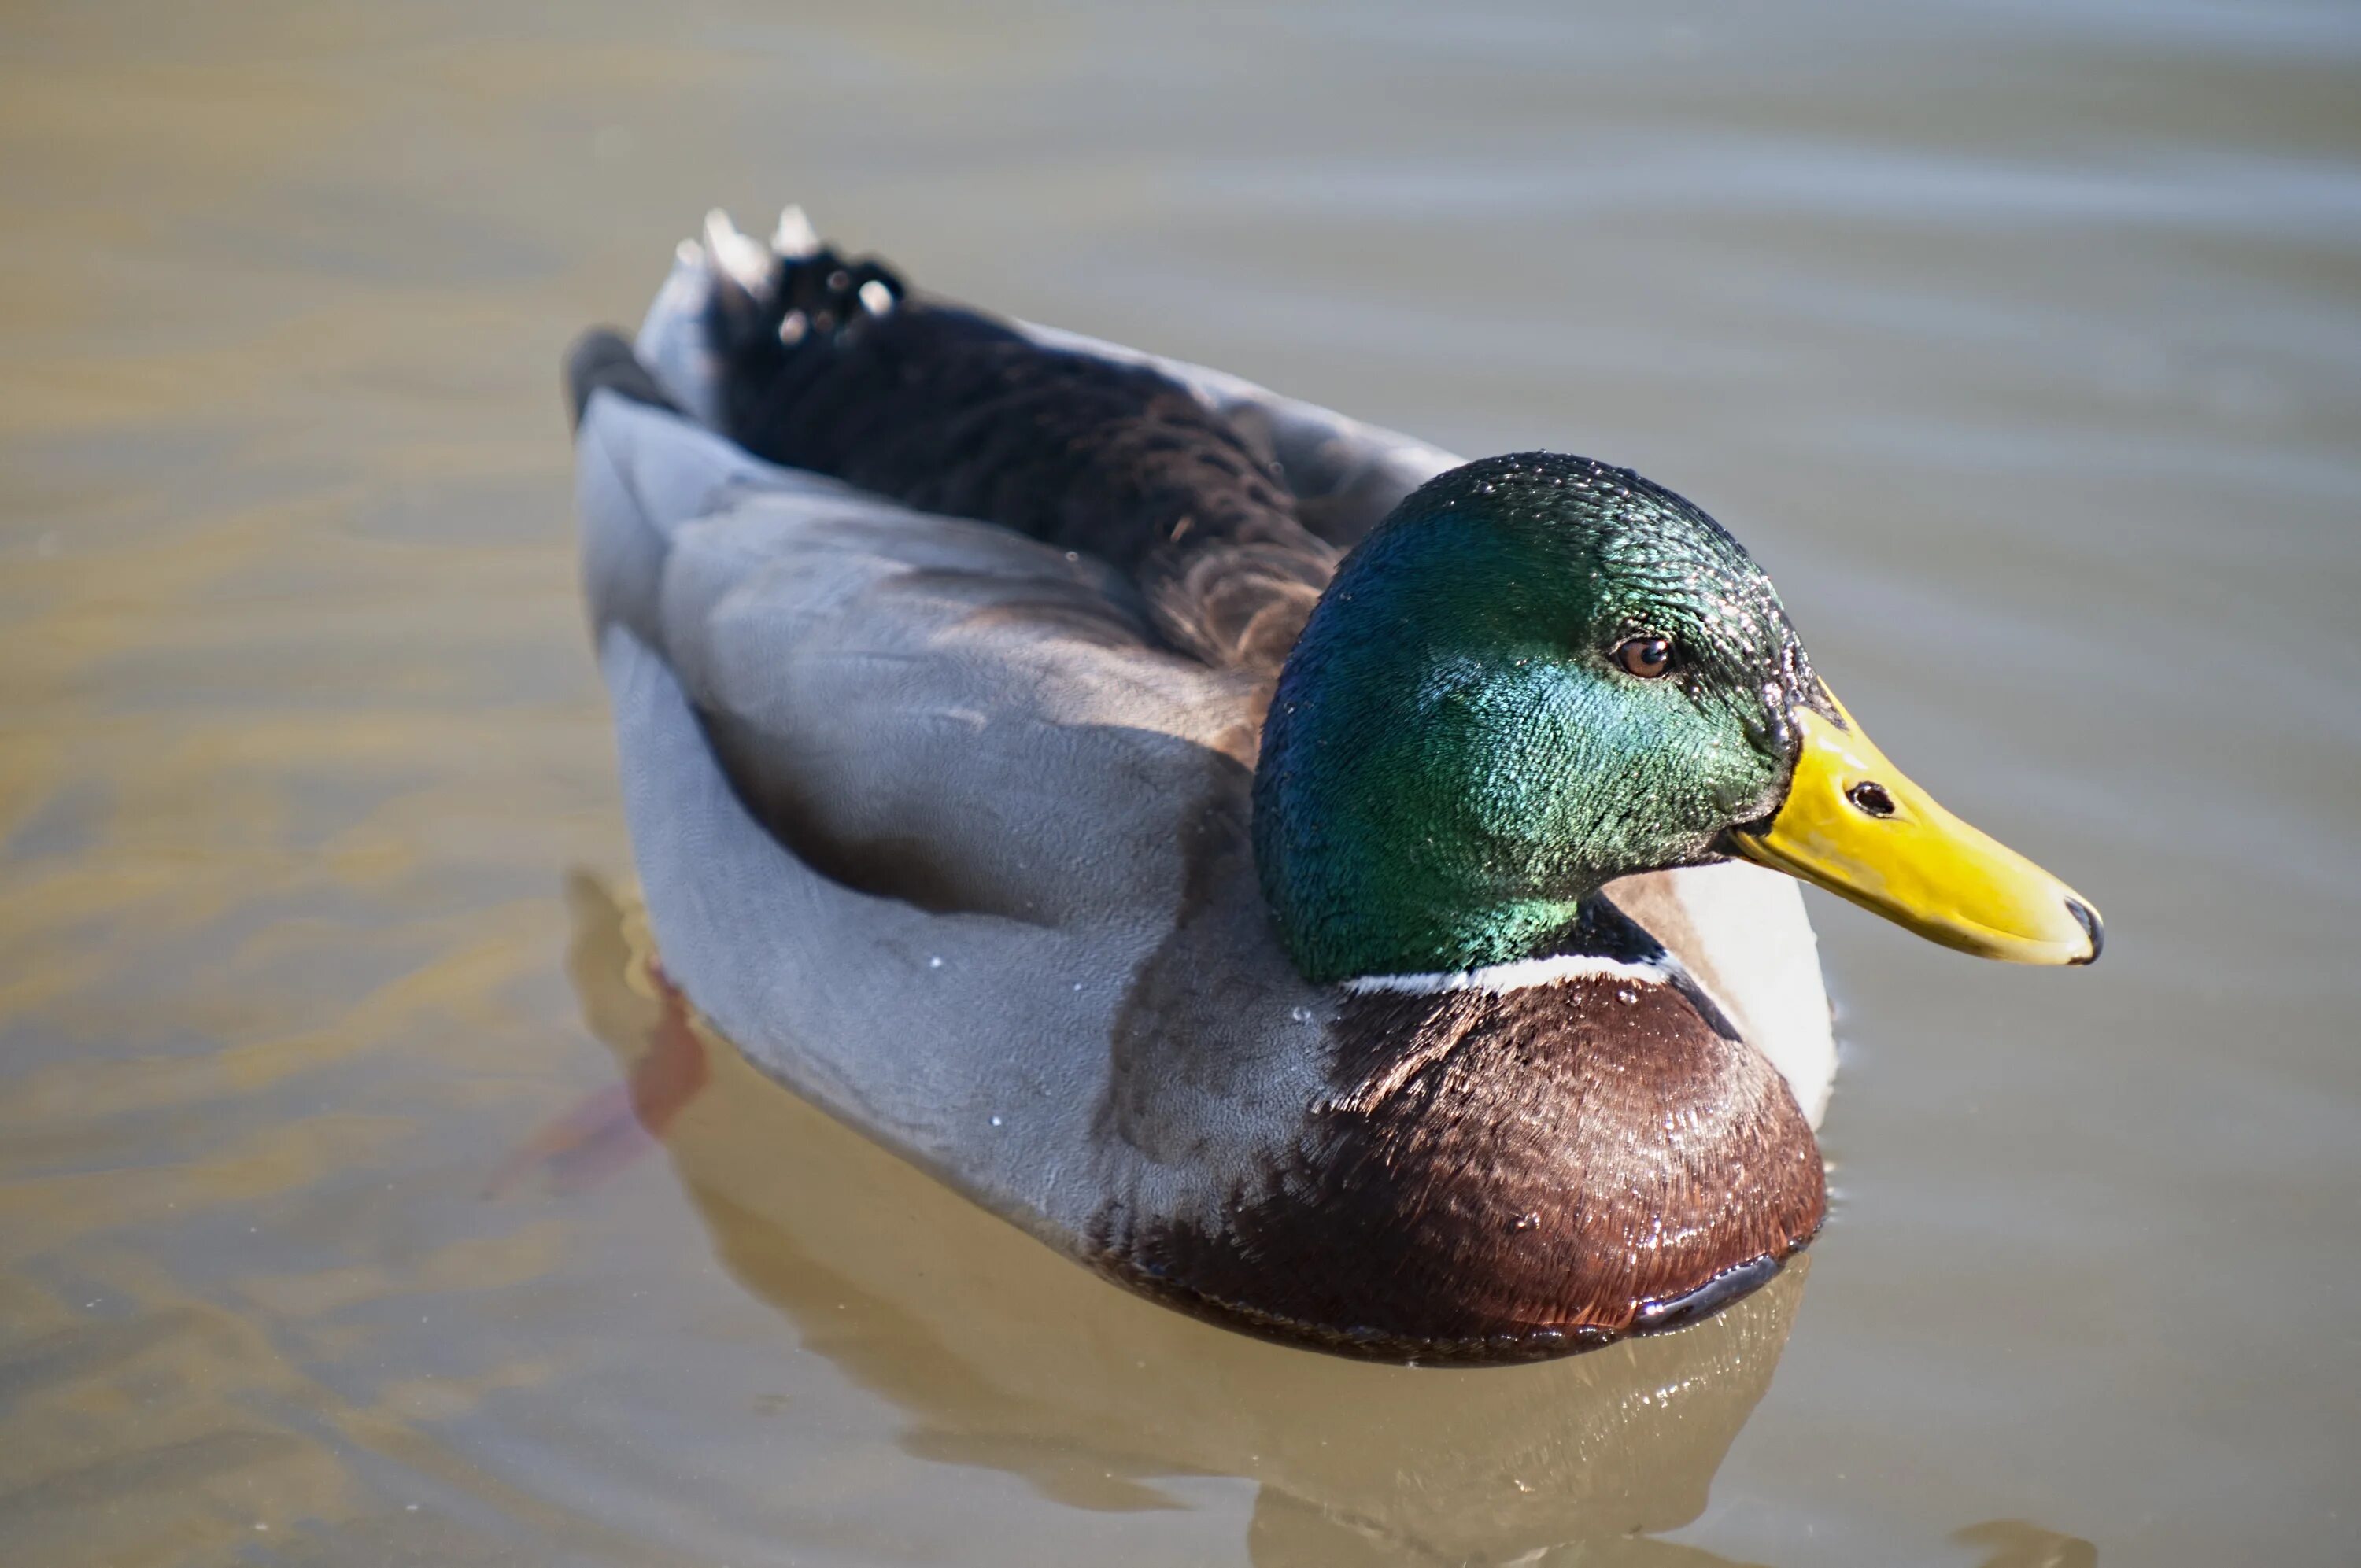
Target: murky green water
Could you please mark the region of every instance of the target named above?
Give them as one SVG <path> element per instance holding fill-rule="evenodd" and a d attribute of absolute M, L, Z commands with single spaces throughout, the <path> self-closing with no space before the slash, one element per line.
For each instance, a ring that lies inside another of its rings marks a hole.
<path fill-rule="evenodd" d="M 1636 7 L 1587 17 L 1560 5 L 790 8 L 681 0 L 668 5 L 15 5 L 0 36 L 0 1562 L 919 1563 L 2338 1564 L 2361 1560 L 2361 15 L 2345 6 L 1994 5 Z M 557 354 L 578 325 L 633 315 L 708 203 L 758 219 L 785 197 L 945 292 L 1226 367 L 1472 453 L 1546 443 L 1632 464 L 1708 505 L 1770 565 L 1823 668 L 1904 766 L 2106 908 L 2106 962 L 2071 974 L 1972 965 L 1815 895 L 1848 1055 L 1826 1135 L 1839 1201 L 1808 1272 L 1694 1332 L 1542 1368 L 1453 1375 L 1358 1367 L 1233 1339 L 1118 1296 L 708 1052 L 712 1080 L 645 1158 L 502 1184 L 508 1154 L 666 1036 L 633 967 L 609 738 L 577 605 Z"/>

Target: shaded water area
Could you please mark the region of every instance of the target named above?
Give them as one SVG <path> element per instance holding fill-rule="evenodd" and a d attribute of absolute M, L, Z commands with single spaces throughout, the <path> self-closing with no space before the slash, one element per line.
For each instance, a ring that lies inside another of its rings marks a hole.
<path fill-rule="evenodd" d="M 2352 959 L 2361 860 L 2361 15 L 2347 7 L 2109 4 L 1636 7 L 1620 16 L 1543 5 L 813 8 L 683 0 L 665 5 L 16 5 L 0 18 L 0 1562 L 181 1563 L 2091 1564 L 2361 1561 L 2361 983 Z M 1976 965 L 1814 894 L 1846 1056 L 1827 1131 L 1835 1212 L 1804 1270 L 1700 1328 L 1542 1367 L 1455 1374 L 1353 1365 L 1229 1337 L 1120 1295 L 774 1091 L 722 1047 L 661 1145 L 516 1172 L 505 1163 L 542 1126 L 687 1040 L 645 983 L 601 696 L 579 620 L 557 356 L 580 325 L 635 315 L 706 205 L 759 223 L 785 198 L 945 293 L 1226 368 L 1472 454 L 1547 444 L 1630 464 L 1705 504 L 1767 565 L 1829 679 L 1905 768 L 2106 909 L 2108 955 L 2088 972 Z"/>

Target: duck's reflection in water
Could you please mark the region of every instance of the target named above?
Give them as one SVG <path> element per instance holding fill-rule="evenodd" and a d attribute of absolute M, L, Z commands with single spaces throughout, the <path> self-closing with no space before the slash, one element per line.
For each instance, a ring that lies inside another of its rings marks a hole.
<path fill-rule="evenodd" d="M 569 965 L 589 1026 L 620 1058 L 639 1117 L 653 1126 L 734 1276 L 791 1319 L 808 1346 L 908 1413 L 905 1447 L 924 1458 L 1007 1471 L 1069 1506 L 1109 1510 L 1179 1507 L 1159 1477 L 1231 1475 L 1259 1483 L 1248 1543 L 1257 1564 L 1538 1560 L 1562 1547 L 1582 1563 L 1702 1564 L 1723 1560 L 1649 1536 L 1695 1519 L 1724 1453 L 1768 1386 L 1803 1288 L 1802 1261 L 1750 1299 L 1692 1328 L 1542 1365 L 1444 1372 L 1363 1365 L 1260 1343 L 1185 1319 L 1100 1280 L 810 1108 L 689 1023 L 653 973 L 636 907 L 626 895 L 581 875 L 570 886 L 576 930 Z M 613 1155 L 610 1132 L 561 1124 L 560 1143 L 534 1152 L 556 1176 Z"/>

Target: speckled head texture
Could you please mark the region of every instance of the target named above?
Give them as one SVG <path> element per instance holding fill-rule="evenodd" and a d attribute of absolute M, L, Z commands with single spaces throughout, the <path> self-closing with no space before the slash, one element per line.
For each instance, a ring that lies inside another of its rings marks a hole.
<path fill-rule="evenodd" d="M 1770 582 L 1730 535 L 1693 504 L 1631 472 L 1577 457 L 1534 452 L 1486 459 L 1444 473 L 1408 497 L 1344 562 L 1286 665 L 1268 718 L 1255 793 L 1256 844 L 1265 890 L 1296 964 L 1312 980 L 1474 968 L 1543 954 L 1576 918 L 1578 903 L 1617 875 L 1707 861 L 1720 833 L 1774 810 L 1794 765 L 1793 710 L 1828 702 Z M 1665 640 L 1672 663 L 1653 679 L 1628 673 L 1615 651 L 1633 638 Z"/>

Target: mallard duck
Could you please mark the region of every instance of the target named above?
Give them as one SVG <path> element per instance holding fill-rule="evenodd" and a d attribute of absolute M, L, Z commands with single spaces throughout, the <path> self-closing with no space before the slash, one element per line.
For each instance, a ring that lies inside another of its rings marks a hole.
<path fill-rule="evenodd" d="M 636 340 L 593 332 L 569 358 L 588 596 L 616 726 L 627 827 L 664 974 L 766 1074 L 1050 1245 L 1130 1288 L 1232 1328 L 1350 1355 L 1437 1364 L 1532 1360 L 1685 1322 L 1759 1286 L 1819 1230 L 1827 1200 L 1814 1128 L 1834 1068 L 1825 992 L 1795 881 L 1811 882 L 1967 953 L 2047 965 L 2095 959 L 2103 928 L 2088 900 L 1945 811 L 1884 759 L 1816 674 L 1769 581 L 1735 540 L 1695 504 L 1625 468 L 1547 452 L 1466 462 L 1221 375 L 985 314 L 912 291 L 890 266 L 829 248 L 793 208 L 767 245 L 715 218 L 681 253 Z"/>

